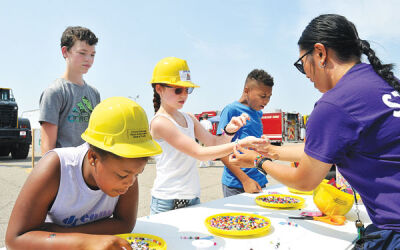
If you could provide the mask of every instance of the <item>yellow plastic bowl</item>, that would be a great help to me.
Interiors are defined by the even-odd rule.
[[[144,241],[149,244],[150,249],[163,250],[167,250],[167,245],[165,241],[160,237],[154,235],[148,234],[130,233],[126,233],[128,234],[121,234],[115,235],[126,240],[130,243],[130,244],[136,240],[143,241]]]
[[[303,191],[291,188],[288,187],[289,192],[296,194],[305,195],[313,195],[313,191]]]
[[[313,191],[315,190],[307,191],[303,191],[295,189],[288,187],[289,192],[296,194],[307,195],[313,195]],[[325,179],[321,182],[323,182],[327,183],[329,181]]]
[[[298,196],[281,194],[270,194],[266,195],[260,195],[255,198],[255,202],[260,206],[270,208],[281,208],[279,209],[286,208],[294,208],[301,207],[304,205],[305,201],[302,197]],[[298,202],[296,203],[269,203],[262,201],[262,198],[266,198],[269,197],[273,197],[286,199],[284,198],[290,198],[297,199]]]
[[[271,221],[266,217],[260,215],[247,213],[237,213],[231,212],[233,213],[223,213],[214,215],[207,217],[205,221],[205,225],[210,232],[217,235],[226,236],[244,236],[257,235],[265,233],[269,231],[271,225]],[[210,221],[214,218],[220,217],[227,216],[239,217],[237,216],[251,217],[256,218],[256,221],[264,221],[265,223],[263,227],[255,229],[239,230],[227,230],[221,229],[211,226],[211,222]]]
[[[328,216],[335,215],[344,215],[349,212],[353,205],[354,199],[353,195],[343,192],[339,190],[333,186],[323,182],[314,190],[313,195],[313,200],[316,205],[321,212]]]

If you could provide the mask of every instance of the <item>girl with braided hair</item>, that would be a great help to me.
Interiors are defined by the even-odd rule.
[[[189,68],[185,60],[174,57],[168,57],[159,61],[155,67],[151,81],[154,92],[154,102],[155,115],[150,122],[150,132],[153,137],[160,145],[163,151],[161,155],[155,157],[157,173],[152,190],[151,210],[150,214],[155,214],[200,203],[200,186],[197,166],[197,160],[205,161],[223,157],[231,153],[235,144],[230,141],[237,131],[251,118],[245,113],[232,118],[223,130],[223,135],[215,136],[208,132],[193,115],[180,111],[195,87],[200,87],[191,81]],[[238,141],[237,144],[246,147],[259,143],[266,144],[266,140],[249,136]],[[194,140],[197,139],[207,146],[203,148]]]
[[[302,73],[313,82],[316,89],[323,93],[322,97],[317,101],[307,123],[306,132],[306,141],[304,145],[278,147],[270,145],[256,148],[259,152],[275,159],[290,161],[299,161],[298,168],[293,168],[263,159],[258,161],[257,167],[261,167],[275,179],[290,187],[301,190],[312,190],[324,179],[332,164],[336,164],[340,172],[354,189],[360,194],[372,222],[365,230],[356,244],[355,249],[400,249],[400,85],[399,81],[393,74],[391,64],[383,64],[370,47],[369,43],[359,37],[355,25],[340,15],[328,14],[318,16],[310,22],[303,32],[298,42],[300,57],[294,65]],[[245,154],[234,153],[231,161],[246,162],[250,168],[256,158],[255,153],[244,149],[239,149]],[[360,62],[362,54],[367,56],[369,64]]]

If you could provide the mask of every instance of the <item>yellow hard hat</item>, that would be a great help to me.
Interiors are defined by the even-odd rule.
[[[343,192],[331,185],[323,182],[314,190],[313,195],[313,200],[316,205],[320,211],[326,215],[330,216],[335,215],[344,215],[349,212],[353,205],[354,199],[353,195]]]
[[[104,100],[96,106],[91,115],[89,122],[88,127],[81,136],[83,140],[94,146],[122,157],[129,158],[133,158],[146,157],[160,154],[162,150],[158,143],[153,140],[149,132],[149,127],[146,114],[142,107],[132,100],[125,97],[112,97]]]
[[[168,57],[159,61],[156,65],[153,72],[152,78],[150,83],[161,83],[178,86],[183,87],[200,87],[191,82],[191,77],[189,68],[185,60],[174,57]]]

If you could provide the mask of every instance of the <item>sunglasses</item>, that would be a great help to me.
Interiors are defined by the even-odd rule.
[[[169,85],[163,84],[161,85],[168,88],[174,88],[175,90],[175,94],[178,95],[182,94],[184,90],[187,94],[191,94],[192,93],[194,88],[192,87],[174,87]]]
[[[302,61],[301,62],[302,58],[303,58],[307,55],[311,53],[314,49],[313,47],[312,49],[311,49],[301,56],[294,64],[294,65],[301,73],[305,74],[305,73]]]

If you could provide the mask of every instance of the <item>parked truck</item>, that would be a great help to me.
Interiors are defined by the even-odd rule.
[[[263,113],[262,119],[263,129],[263,135],[266,135],[273,145],[280,145],[285,142],[302,142],[304,139],[304,132],[302,132],[302,128],[304,130],[305,125],[305,121],[303,116],[298,113],[294,112],[286,112],[279,111],[275,112],[271,112]],[[215,135],[219,122],[219,117],[220,111],[205,111],[194,115],[199,121],[203,114],[207,113],[209,118],[213,125],[212,133]]]
[[[28,155],[32,139],[31,130],[31,126],[29,120],[25,118],[18,118],[18,106],[14,97],[11,89],[7,88],[0,88],[0,156],[7,156],[11,153],[12,159],[25,159]]]
[[[263,130],[263,134],[267,136],[271,143],[275,145],[280,145],[285,142],[299,142],[303,141],[301,134],[302,123],[303,125],[301,114],[293,112],[292,113],[279,111],[280,112],[272,112],[264,113],[262,117]]]

